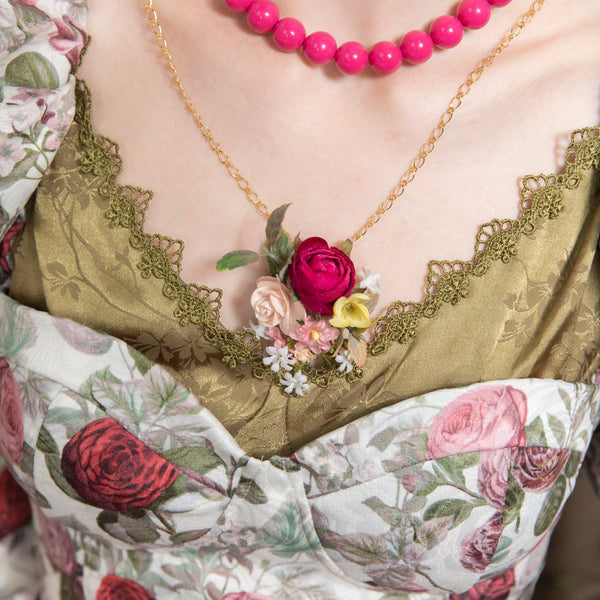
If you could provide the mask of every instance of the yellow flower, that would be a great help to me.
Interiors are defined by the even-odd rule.
[[[368,309],[364,302],[368,302],[370,298],[367,294],[356,293],[347,298],[342,296],[335,303],[333,307],[334,316],[328,322],[333,326],[338,328],[355,327],[353,328],[364,329],[369,328],[372,322],[370,318]]]

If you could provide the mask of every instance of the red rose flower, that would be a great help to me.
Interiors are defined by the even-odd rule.
[[[514,467],[515,475],[524,489],[539,493],[547,491],[551,487],[562,472],[570,456],[570,449],[557,449],[541,447],[527,447],[525,448],[519,448],[514,461]]]
[[[461,594],[451,594],[450,600],[505,600],[508,596],[515,583],[514,569],[511,568],[500,576],[493,579],[478,583],[466,592]]]
[[[169,487],[177,477],[179,471],[176,467],[153,451],[127,431],[112,418],[105,418],[94,421],[83,428],[65,445],[62,453],[61,466],[64,476],[69,483],[85,501],[92,505],[109,511],[126,512],[132,509],[146,507],[160,495],[161,491]]]
[[[312,312],[325,315],[333,315],[333,305],[339,297],[351,295],[356,281],[355,268],[349,257],[340,250],[329,246],[323,238],[312,237],[303,241],[297,248],[289,269],[289,277],[291,286],[306,309]]]
[[[24,432],[23,427],[23,409],[17,382],[9,365],[5,358],[0,357],[0,453],[10,462],[20,465],[23,455]]]
[[[29,501],[26,494],[14,479],[9,470],[6,468],[0,472],[0,539],[18,529],[29,521],[31,513]]]
[[[136,582],[111,574],[105,576],[102,580],[96,594],[96,600],[155,600],[154,596]]]

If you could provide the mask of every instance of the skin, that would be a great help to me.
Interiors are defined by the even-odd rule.
[[[325,237],[332,245],[352,235],[386,197],[424,141],[469,71],[492,49],[530,3],[522,0],[494,10],[489,24],[481,30],[468,32],[458,48],[437,52],[425,66],[403,67],[392,76],[341,76],[335,68],[309,67],[300,56],[276,52],[269,39],[250,32],[242,17],[231,16],[219,0],[154,1],[180,75],[194,103],[216,137],[270,209],[291,201],[285,226],[292,235]],[[420,300],[423,294],[427,262],[432,259],[471,259],[477,227],[493,218],[516,218],[519,213],[519,182],[523,175],[559,171],[571,130],[598,122],[600,57],[596,36],[600,26],[600,3],[550,0],[537,17],[485,75],[459,109],[433,154],[390,212],[352,249],[355,265],[369,265],[384,276],[381,309],[397,299]],[[125,166],[120,181],[152,189],[155,194],[147,214],[146,230],[185,240],[183,279],[224,289],[222,322],[229,327],[243,327],[251,315],[248,300],[257,277],[264,274],[264,263],[233,272],[217,273],[214,262],[228,251],[245,248],[258,250],[264,239],[264,219],[257,215],[214,156],[182,104],[151,33],[141,2],[106,0],[91,3],[88,28],[94,38],[79,73],[92,88],[94,129],[118,141]],[[384,39],[396,40],[407,30],[425,27],[434,17],[451,11],[449,0],[403,3],[381,0],[375,5],[359,1],[279,0],[282,15],[296,15],[310,31],[324,28],[341,41],[355,38],[367,44]]]

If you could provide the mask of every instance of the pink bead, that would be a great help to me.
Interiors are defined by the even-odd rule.
[[[410,63],[419,64],[426,62],[432,56],[434,49],[434,44],[432,39],[426,32],[419,30],[414,30],[405,34],[400,45],[400,49],[403,57]]]
[[[510,3],[511,0],[488,0],[488,3],[493,6],[498,6],[500,7],[505,6]]]
[[[224,0],[229,9],[233,11],[238,13],[246,11],[248,7],[254,0]]]
[[[303,51],[307,59],[314,64],[324,64],[330,62],[335,56],[337,48],[337,44],[333,36],[326,32],[319,31],[309,35],[304,41],[303,46]]]
[[[488,0],[461,0],[457,8],[457,16],[465,28],[478,29],[486,25],[489,20],[491,13],[490,4],[489,6]]]
[[[358,42],[351,41],[343,44],[338,48],[335,57],[335,61],[338,68],[343,73],[352,75],[357,74],[364,70],[364,69],[368,63],[368,54],[365,48]]]
[[[399,47],[394,43],[386,41],[382,41],[374,45],[369,54],[369,62],[376,73],[387,74],[394,72],[400,65],[402,61],[402,54]]]
[[[256,0],[250,4],[247,10],[247,22],[251,29],[258,33],[266,33],[272,29],[279,19],[279,11],[276,5],[269,0]]]
[[[463,35],[463,26],[459,19],[450,15],[443,15],[434,20],[430,28],[430,35],[435,45],[445,49],[452,48],[458,45],[462,39]]]
[[[299,49],[302,45],[305,39],[306,35],[305,29],[301,22],[293,18],[285,18],[278,21],[273,28],[273,36],[275,44],[282,50],[288,52],[293,52]]]

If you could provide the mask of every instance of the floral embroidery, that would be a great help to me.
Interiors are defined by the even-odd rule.
[[[374,307],[381,289],[380,276],[367,267],[361,272],[358,285],[355,267],[349,256],[352,244],[348,239],[341,249],[330,247],[324,239],[316,237],[293,241],[281,226],[288,204],[273,211],[267,223],[266,231],[267,241],[262,254],[246,250],[230,252],[217,262],[217,270],[232,269],[252,263],[265,256],[272,274],[258,279],[250,301],[259,325],[249,324],[259,339],[265,339],[263,364],[282,376],[278,379],[285,393],[302,396],[309,386],[305,369],[324,364],[341,376],[348,375],[365,363],[367,356],[367,343],[362,334],[373,325],[370,313]],[[267,345],[270,339],[274,345]]]

